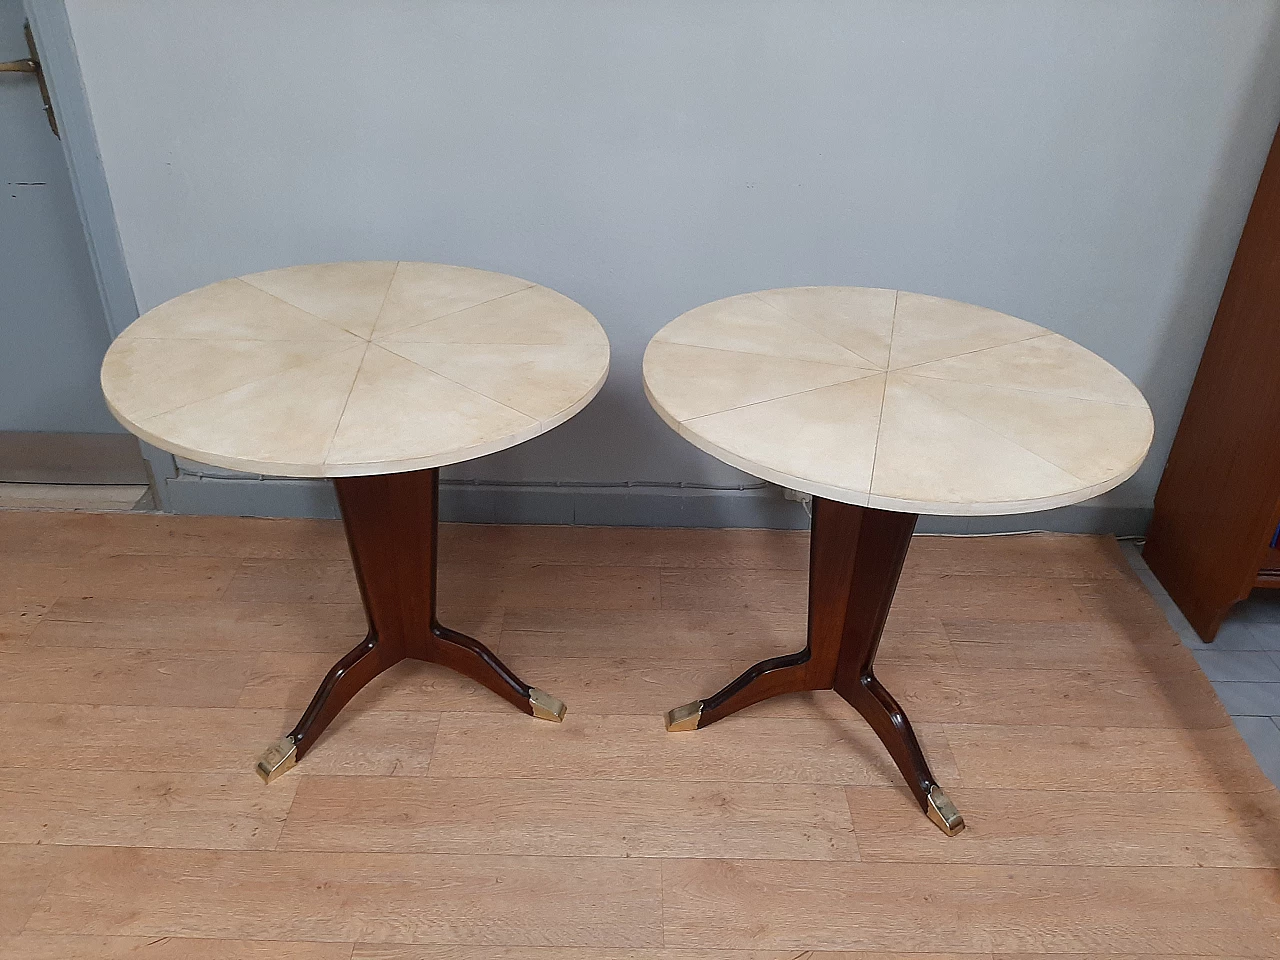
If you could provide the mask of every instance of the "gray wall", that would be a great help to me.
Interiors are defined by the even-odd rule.
[[[35,77],[8,72],[0,77],[0,431],[35,432],[119,433],[123,430],[109,414],[98,384],[98,369],[110,339],[61,145],[48,125]],[[29,56],[23,33],[24,9],[20,0],[0,0],[0,61]]]
[[[787,0],[553,0],[175,3],[168,0],[68,0],[69,14],[129,270],[141,309],[218,278],[299,262],[367,258],[438,259],[517,274],[565,292],[599,316],[614,346],[613,375],[599,399],[573,422],[534,442],[454,470],[452,476],[486,481],[737,485],[751,480],[680,442],[649,410],[640,389],[639,362],[647,339],[670,318],[700,303],[750,289],[817,282],[904,288],[984,304],[1050,327],[1099,352],[1136,381],[1155,409],[1158,439],[1146,467],[1101,502],[1131,517],[1149,507],[1280,110],[1280,22],[1276,0],[966,0]]]

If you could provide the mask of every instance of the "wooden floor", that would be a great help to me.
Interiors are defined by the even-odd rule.
[[[291,727],[327,667],[362,635],[362,618],[340,528],[334,523],[3,511],[0,524],[0,954],[5,960],[295,958],[310,960],[745,960],[1175,956],[1280,957],[1280,804],[1197,668],[1109,540],[1066,536],[914,540],[882,651],[879,674],[912,715],[935,771],[969,823],[961,837],[948,840],[919,812],[875,736],[834,694],[775,699],[696,733],[666,734],[661,712],[716,689],[748,663],[803,645],[807,537],[794,533],[452,526],[442,530],[441,600],[446,621],[488,642],[525,678],[569,703],[563,726],[533,720],[471,683],[433,666],[402,664],[361,694],[299,767],[267,788],[252,773],[259,751]]]

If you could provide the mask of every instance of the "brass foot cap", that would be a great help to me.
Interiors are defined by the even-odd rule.
[[[292,736],[286,736],[267,749],[257,763],[256,770],[265,783],[269,783],[296,765],[296,746]]]
[[[567,709],[566,705],[559,699],[537,688],[530,688],[529,698],[534,717],[555,722],[562,722]]]
[[[963,831],[966,826],[962,816],[940,787],[936,785],[931,788],[928,796],[927,815],[948,837],[953,837]]]
[[[701,700],[680,706],[668,711],[665,716],[665,723],[667,731],[671,732],[688,731],[698,729],[703,705]]]

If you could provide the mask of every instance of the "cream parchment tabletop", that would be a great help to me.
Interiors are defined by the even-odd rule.
[[[344,477],[425,469],[471,459],[523,442],[560,424],[585,407],[603,385],[609,369],[609,344],[603,329],[586,309],[555,291],[512,276],[435,263],[372,261],[294,266],[222,281],[177,297],[145,313],[114,341],[103,362],[101,383],[110,410],[132,432],[162,449],[208,464],[259,473],[297,477]]]
[[[1124,375],[1092,352],[1042,327],[983,307],[902,291],[853,287],[798,287],[740,295],[697,307],[666,325],[648,345],[643,366],[646,394],[658,414],[685,439],[712,455],[755,476],[820,497],[885,510],[938,515],[993,515],[1047,509],[1081,501],[1113,488],[1136,472],[1151,444],[1154,422],[1143,395]]]

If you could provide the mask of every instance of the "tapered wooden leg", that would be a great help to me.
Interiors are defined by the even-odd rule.
[[[809,614],[806,648],[798,653],[760,662],[715,695],[667,712],[668,730],[691,730],[710,724],[747,706],[779,694],[807,690],[834,689],[859,712],[882,740],[923,810],[949,836],[962,831],[964,822],[932,776],[912,727],[898,703],[873,675],[874,660],[917,518],[913,515],[865,508],[814,497],[810,555]]]
[[[666,726],[669,731],[691,730],[706,726],[753,704],[780,694],[810,690],[808,666],[810,656],[808,648],[801,652],[773,658],[755,664],[731,683],[712,696],[668,711],[665,718]]]
[[[329,671],[295,729],[265,753],[258,765],[258,773],[268,782],[300,760],[346,703],[375,676],[408,657],[441,664],[478,681],[530,715],[560,721],[566,709],[561,701],[523,682],[479,641],[441,625],[436,618],[436,565],[438,538],[438,471],[430,470],[380,476],[341,478],[334,481],[369,627],[368,636]]]
[[[522,681],[480,641],[435,623],[432,632],[433,642],[427,652],[418,658],[443,664],[482,684],[520,709],[542,719],[562,720],[566,709],[564,703],[541,690],[529,686]]]
[[[853,563],[830,580],[831,600],[818,616],[811,610],[810,631],[818,629],[840,638],[833,688],[859,712],[881,739],[924,812],[949,836],[961,832],[965,822],[932,775],[914,731],[902,708],[873,674],[873,664],[917,519],[915,515],[861,508],[815,498],[815,536],[830,541],[834,551],[840,544],[852,542]]]
[[[706,726],[753,704],[780,694],[832,688],[841,641],[840,631],[827,625],[831,608],[844,602],[845,593],[839,585],[851,577],[855,556],[852,546],[856,541],[840,523],[844,515],[820,506],[815,497],[810,553],[809,620],[806,647],[799,652],[763,661],[750,668],[730,684],[712,696],[668,711],[665,719],[669,731],[690,730]]]

